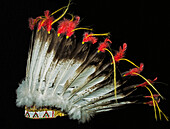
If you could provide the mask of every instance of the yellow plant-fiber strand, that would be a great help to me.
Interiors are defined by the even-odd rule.
[[[163,100],[164,98],[163,97],[153,85],[144,77],[140,74],[136,73],[132,73],[138,75],[139,76],[145,80],[156,92],[160,95]]]
[[[68,14],[73,18],[69,21],[73,21],[74,19],[74,15],[69,13]]]
[[[158,104],[157,101],[154,100],[156,104],[159,111],[160,121],[161,119],[161,113],[162,113],[167,121],[169,121],[168,117],[163,113],[161,109],[160,109]]]
[[[94,29],[86,28],[75,28],[77,29],[73,29],[72,32],[78,30],[88,30],[92,31]]]
[[[107,36],[111,33],[105,33],[101,34],[90,34],[87,36],[86,37],[86,38],[90,36]]]
[[[87,30],[91,30],[92,32],[92,29],[86,28],[76,28],[77,29],[73,29],[71,32],[78,30],[82,30],[80,29]],[[66,36],[66,39],[70,38],[68,37],[70,36]]]
[[[69,2],[63,14],[51,23],[51,25],[52,25],[59,20],[65,15],[68,10],[70,4],[70,0],[69,1]],[[52,14],[54,14],[53,12]],[[55,12],[56,12],[56,11],[55,10]]]
[[[106,48],[104,49],[107,51],[108,51],[112,58],[113,63],[114,75],[114,92],[116,100],[117,103],[117,95],[116,82],[116,66],[115,62],[114,57],[111,51]]]
[[[134,63],[128,59],[124,58],[120,58],[122,59],[119,59],[119,61],[122,60],[124,60],[130,63],[136,67],[139,68],[139,66],[138,66]]]
[[[68,6],[63,6],[63,7],[57,10],[52,13],[51,13],[50,17],[51,16],[63,9],[67,7]]]
[[[150,89],[146,86],[145,86],[150,93],[151,95],[152,101],[153,99],[153,105],[155,114],[155,118],[157,122],[157,117],[155,104],[154,98],[152,93]]]

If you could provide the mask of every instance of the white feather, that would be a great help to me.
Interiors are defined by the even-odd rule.
[[[47,72],[51,65],[52,61],[54,57],[55,56],[53,50],[51,53],[46,55],[46,58],[41,70],[41,74],[40,83],[38,87],[39,92],[40,91],[42,83],[44,79],[46,74],[47,74]],[[48,81],[47,83],[47,87],[50,87],[48,85]],[[49,80],[48,78],[47,80]]]
[[[32,83],[33,89],[32,87],[32,92],[34,92],[36,85],[36,84],[38,81],[41,68],[43,63],[45,59],[46,54],[49,46],[49,42],[46,42],[42,47],[39,53],[38,58],[36,62],[33,74],[34,75]],[[41,86],[41,82],[42,82],[41,80],[40,84]],[[43,80],[43,79],[44,78],[40,79]]]
[[[59,86],[60,82],[67,72],[67,69],[68,71],[70,64],[73,62],[71,60],[65,61],[63,60],[61,64],[60,63],[60,68],[58,72],[57,77],[54,84],[54,88],[53,95],[55,92],[57,88],[57,93],[61,93],[64,86],[65,85],[60,85]]]
[[[81,73],[80,74],[71,84],[69,87],[69,88],[74,89],[72,88],[76,89],[83,86],[83,85],[87,83],[88,79],[89,76],[95,72],[96,68],[97,67],[92,66],[90,67],[88,67]]]
[[[36,41],[35,39],[34,46],[32,51],[32,55],[30,67],[29,70],[30,68],[29,73],[29,92],[32,85],[30,84],[32,84],[33,72],[35,66],[36,60],[37,62],[38,55],[41,45],[40,39],[37,39]]]
[[[63,90],[65,83],[66,85],[67,80],[73,75],[80,66],[82,63],[81,61],[76,61],[78,62],[72,61],[72,64],[70,64],[68,69],[65,74],[65,77],[64,75],[59,84],[59,85],[63,87],[61,93],[65,92],[64,91],[64,88]]]
[[[94,91],[97,87],[95,88],[91,88],[91,87],[96,85],[97,84],[101,82],[105,79],[105,76],[100,76],[102,77],[97,77],[92,80],[85,85],[84,85],[81,87],[76,88],[78,89],[74,88],[75,89],[71,91],[73,92],[76,91],[74,92],[78,91],[77,92],[74,96],[75,97],[71,97],[73,98],[69,100],[73,102],[74,102],[79,99],[83,97],[88,95]]]

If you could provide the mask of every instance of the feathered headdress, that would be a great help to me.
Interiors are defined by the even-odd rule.
[[[145,78],[140,74],[143,69],[144,65],[142,62],[139,67],[131,61],[125,58],[125,52],[127,48],[127,44],[125,42],[121,48],[113,54],[109,46],[112,42],[109,38],[109,33],[97,34],[91,33],[92,29],[86,28],[77,28],[81,17],[70,14],[72,19],[65,19],[61,20],[68,10],[70,3],[69,4],[50,14],[48,10],[44,12],[44,16],[40,16],[34,19],[32,18],[29,19],[29,26],[31,30],[33,30],[31,45],[28,55],[26,71],[26,77],[19,86],[17,90],[17,101],[16,99],[17,106],[25,106],[25,117],[34,119],[47,118],[54,118],[58,116],[63,116],[68,115],[70,119],[76,119],[83,123],[89,120],[95,114],[101,112],[109,111],[125,105],[137,103],[143,104],[147,104],[154,107],[155,117],[157,120],[157,115],[156,110],[158,109],[160,117],[162,113],[167,120],[168,120],[165,114],[161,110],[158,105],[161,95],[152,84],[158,79],[150,80]],[[116,65],[123,60],[127,61],[136,67],[120,74],[122,78],[126,78],[126,76],[139,76],[144,79],[145,82],[141,84],[135,84],[125,87],[122,85],[126,82],[119,81],[116,77],[117,74],[116,69],[117,69]],[[130,97],[132,92],[139,87],[147,88],[149,96],[143,96],[148,99],[141,101],[136,97]],[[76,37],[74,33],[81,29],[87,30],[82,37]],[[98,42],[98,36],[106,37],[104,41],[99,42],[99,48],[91,47]],[[64,9],[64,13],[59,18],[55,19],[52,15]],[[58,23],[58,27],[56,31],[52,27],[53,23]],[[158,94],[153,94],[150,88],[151,88]],[[33,31],[35,26],[37,26],[37,31]],[[105,57],[109,55],[111,60]],[[81,42],[77,40],[81,38]]]

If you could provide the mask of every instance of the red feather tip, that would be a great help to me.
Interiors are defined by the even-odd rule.
[[[79,24],[80,18],[79,16],[76,16],[74,21],[72,20],[65,19],[59,22],[58,29],[57,33],[60,34],[65,34],[69,37],[73,35],[74,33],[74,31],[73,31],[77,26]]]
[[[43,19],[39,21],[38,26],[38,30],[42,29],[41,28],[41,27],[45,27],[46,28],[48,33],[51,31],[52,27],[52,23],[54,20],[53,16],[50,16],[50,14],[49,10],[45,10],[47,11],[44,11],[45,18],[43,18]]]
[[[118,52],[116,52],[116,55],[114,57],[116,63],[119,62],[120,59],[124,57],[126,49],[127,49],[127,44],[125,42],[123,45],[123,50],[121,46],[120,47]]]
[[[143,82],[145,83],[142,83],[136,86],[137,87],[143,87],[149,85],[148,82]],[[157,77],[153,80],[148,79],[148,80],[151,84],[155,83],[153,82],[157,80]]]
[[[90,43],[95,44],[96,43],[98,39],[95,37],[89,35],[88,32],[86,32],[84,33],[83,42],[82,40],[83,44],[85,42],[92,42]],[[92,34],[92,33],[91,32],[91,34]]]
[[[103,41],[105,42],[100,43],[98,48],[98,52],[101,52],[99,51],[104,52],[105,52],[105,49],[109,46],[108,42],[111,43],[113,42],[109,39],[107,38]]]
[[[160,101],[160,100],[159,96],[155,95],[153,95],[153,96],[155,100],[154,101],[156,101],[158,104]],[[152,99],[152,101],[146,102],[143,104],[148,104],[150,106],[154,106],[153,101]],[[150,95],[150,97],[151,97],[151,96]],[[155,103],[156,102],[154,102],[154,103]]]
[[[153,94],[153,96],[156,100],[160,95],[158,94]],[[152,98],[152,96],[143,96],[146,98]]]
[[[128,75],[133,76],[138,76],[136,75],[139,74],[143,71],[144,65],[143,63],[140,63],[140,67],[138,68],[134,68],[125,73],[124,76],[130,76]],[[136,73],[137,73],[137,74],[136,74]]]
[[[45,13],[44,14],[46,18],[50,18],[50,12],[51,11],[47,10],[43,12]]]
[[[29,28],[32,30],[34,30],[35,23],[35,19],[31,18],[28,19],[29,23]]]
[[[34,30],[34,26],[37,24],[38,20],[42,19],[41,16],[37,17],[36,19],[30,18],[28,19],[29,23],[29,28],[32,30]]]

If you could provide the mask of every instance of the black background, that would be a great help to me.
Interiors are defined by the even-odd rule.
[[[54,0],[28,1],[21,0],[17,1],[1,1],[1,37],[0,41],[1,47],[1,71],[1,80],[2,80],[0,93],[1,105],[1,127],[4,129],[8,128],[13,129],[15,128],[20,129],[34,128],[39,129],[49,128],[68,129],[84,128],[88,129],[99,128],[106,128],[121,129],[125,128],[132,129],[163,129],[168,128],[169,123],[162,116],[162,121],[155,121],[153,108],[145,105],[135,105],[127,107],[123,109],[108,112],[96,115],[89,123],[82,124],[78,124],[78,122],[65,117],[47,120],[32,120],[24,118],[24,109],[16,107],[15,103],[16,97],[15,91],[18,87],[18,83],[25,77],[25,71],[27,55],[30,41],[31,32],[28,27],[28,18],[33,17],[34,18],[38,16],[43,15],[43,11],[48,9],[52,12],[68,4],[68,0]],[[79,26],[84,27],[90,27],[94,28],[95,32],[100,33],[111,32],[111,39],[113,42],[112,49],[118,49],[125,41],[128,45],[126,57],[138,64],[142,61],[145,65],[144,72],[141,74],[148,78],[153,79],[158,76],[158,81],[168,84],[169,72],[169,54],[170,42],[168,25],[170,25],[170,16],[168,13],[167,3],[153,1],[155,0],[146,1],[100,0],[74,0],[68,12],[81,16],[81,22]],[[167,85],[159,84],[157,88],[167,100],[160,102],[160,106],[166,115],[170,117],[169,106],[169,88]],[[52,27],[57,28],[57,24]]]

